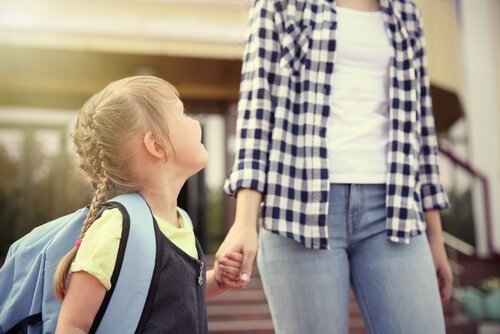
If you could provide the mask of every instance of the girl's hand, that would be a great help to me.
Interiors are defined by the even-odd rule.
[[[218,280],[215,275],[215,269],[207,270],[206,277],[206,298],[207,300],[212,298],[231,289],[237,288],[241,288],[242,284],[239,279],[240,275],[240,270],[243,258],[242,253],[229,252],[224,256],[220,257],[218,264],[220,277]]]
[[[220,282],[221,287],[226,288],[239,288],[240,286],[239,282],[241,265],[243,257],[242,253],[228,252],[225,256],[219,259],[219,267],[221,274],[221,278]]]

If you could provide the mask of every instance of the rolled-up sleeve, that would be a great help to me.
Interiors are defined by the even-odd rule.
[[[276,74],[276,69],[279,59],[279,44],[274,19],[274,6],[273,1],[262,1],[256,0],[250,11],[249,24],[245,46],[241,78],[236,129],[236,147],[234,164],[226,180],[224,187],[227,194],[234,196],[238,189],[244,188],[253,189],[265,193],[266,185],[266,175],[271,135],[273,123],[273,108],[271,86]]]
[[[420,190],[424,210],[439,209],[444,209],[449,207],[449,200],[440,181],[438,161],[438,145],[430,89],[430,81],[428,72],[426,51],[425,50],[425,40],[423,30],[422,18],[419,10],[417,10],[417,17],[420,35],[420,42],[421,48],[417,51],[417,55],[420,59],[420,66],[419,70],[420,74],[421,104],[421,128],[420,145],[419,172],[421,189]]]

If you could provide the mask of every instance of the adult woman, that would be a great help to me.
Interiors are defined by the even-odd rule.
[[[405,0],[367,0],[293,1],[270,0],[254,2],[243,64],[237,130],[237,152],[234,166],[225,185],[226,192],[237,195],[236,220],[216,255],[221,255],[230,250],[243,252],[242,281],[249,277],[258,242],[254,224],[261,215],[258,264],[277,333],[348,333],[349,282],[353,289],[367,327],[371,333],[444,333],[444,322],[438,296],[445,303],[450,299],[452,277],[443,244],[438,210],[448,207],[448,200],[439,179],[436,140],[420,13],[414,4]]]

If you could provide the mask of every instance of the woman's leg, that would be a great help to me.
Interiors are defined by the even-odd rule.
[[[349,300],[349,267],[346,249],[346,239],[345,221],[346,205],[345,198],[347,187],[338,185],[331,194],[329,223],[331,250],[314,250],[308,249],[293,240],[274,234],[264,229],[260,230],[260,245],[257,257],[258,265],[264,288],[270,307],[276,334],[325,334],[330,333],[347,334],[348,330]]]
[[[350,247],[351,283],[368,330],[373,334],[425,334],[429,333],[438,334],[445,333],[443,313],[439,295],[436,274],[430,250],[425,233],[411,239],[410,244],[396,244],[386,240],[385,223],[385,185],[353,185],[350,203],[352,237]]]

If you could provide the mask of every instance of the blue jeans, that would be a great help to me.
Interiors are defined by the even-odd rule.
[[[325,333],[348,334],[349,304],[349,286],[353,289],[368,332],[376,334],[445,334],[445,327],[434,264],[425,233],[412,238],[410,244],[396,244],[386,240],[385,223],[386,218],[385,201],[385,185],[363,184],[333,184],[331,188],[328,220],[330,245],[330,250],[314,250],[306,248],[291,239],[260,229],[260,246],[257,257],[258,265],[264,288],[270,307],[276,333],[320,334]]]

